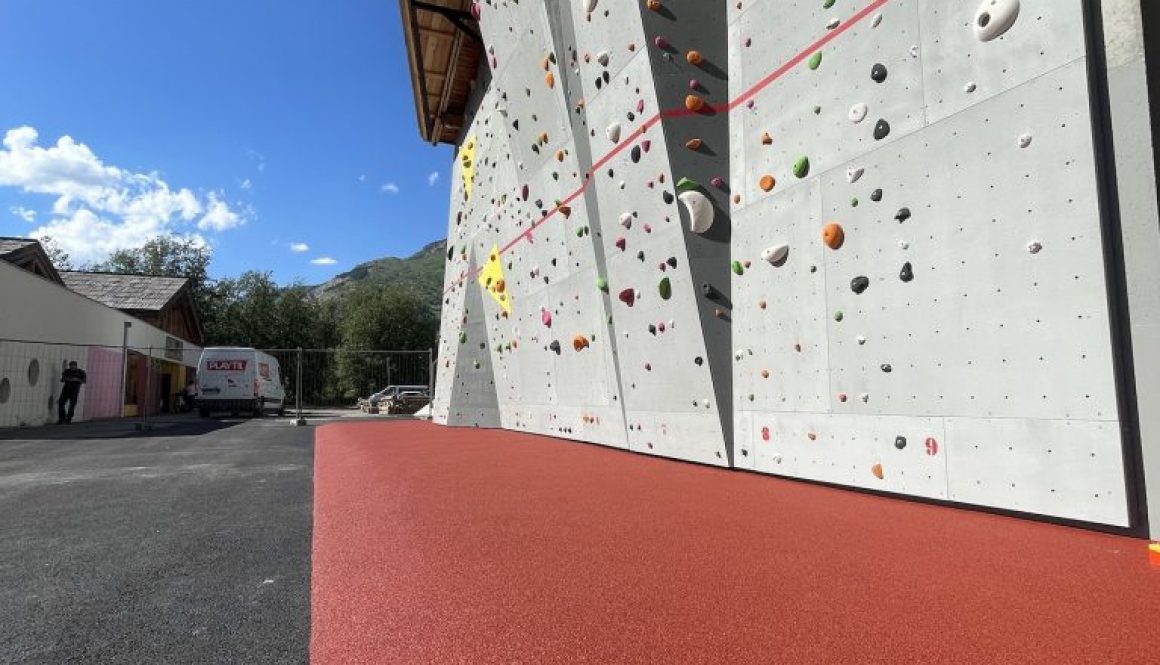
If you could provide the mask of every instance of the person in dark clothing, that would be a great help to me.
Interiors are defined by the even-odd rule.
[[[86,374],[83,370],[79,369],[76,361],[71,361],[67,369],[63,372],[61,381],[64,385],[58,403],[58,424],[70,424],[73,418],[81,387],[87,380]],[[68,403],[67,412],[65,407]]]

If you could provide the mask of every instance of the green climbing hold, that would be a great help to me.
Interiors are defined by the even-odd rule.
[[[823,3],[823,8],[827,9],[831,8],[835,4],[836,0],[824,0]]]
[[[467,337],[466,332],[461,332],[459,336],[459,340],[460,344],[465,344],[467,340]]]
[[[819,50],[811,55],[807,61],[808,67],[812,70],[817,70],[821,63],[822,59],[822,52]]]
[[[576,232],[577,237],[583,237],[584,235],[584,227],[577,227],[575,232]]]
[[[851,207],[856,207],[859,205],[859,201],[856,197],[851,199]]]
[[[834,316],[834,320],[838,322],[840,322],[844,319],[844,315],[842,311],[840,310],[839,310],[835,312]]]
[[[607,293],[608,291],[608,283],[606,277],[597,277],[597,286],[600,291]]]
[[[744,267],[740,261],[734,260],[736,261],[732,261],[731,268],[733,272],[737,275],[742,275],[744,272]]]
[[[688,191],[698,190],[701,189],[701,185],[697,182],[687,177],[683,177],[677,182],[676,187],[677,191],[681,193]]]
[[[671,298],[672,292],[671,283],[669,277],[663,277],[658,285],[659,294],[662,299],[667,300]]]
[[[795,161],[792,168],[793,174],[798,178],[803,178],[808,175],[810,168],[810,163],[808,157],[802,156]]]

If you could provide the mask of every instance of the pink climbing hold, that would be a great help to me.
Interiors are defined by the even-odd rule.
[[[645,104],[643,99],[639,99],[636,105],[636,109],[637,113],[643,113]]]
[[[635,291],[630,288],[621,291],[618,295],[619,300],[620,300],[630,307],[634,306],[635,300]]]
[[[552,323],[552,316],[550,311],[546,308],[542,308],[541,313],[541,320],[544,326],[551,327]]]
[[[939,447],[939,445],[936,439],[932,437],[928,437],[925,441],[926,451],[927,455],[932,456],[937,455]]]
[[[769,427],[763,427],[761,431],[762,435],[762,439],[765,441],[770,441],[770,432]]]
[[[664,321],[660,321],[659,323],[658,321],[657,327],[658,331],[663,333],[666,329],[666,325]]]
[[[657,48],[664,50],[670,49],[670,43],[663,36],[658,36],[654,39],[654,43]]]
[[[471,15],[474,20],[479,21],[481,14],[481,4],[478,0],[472,3],[470,10]]]
[[[651,233],[651,225],[647,224],[644,224],[643,228],[646,233]]]
[[[623,251],[626,249],[626,240],[623,236],[616,238],[614,243],[617,248]]]
[[[649,151],[651,147],[651,141],[649,140],[644,140],[641,144],[642,149],[645,153],[649,152]]]
[[[724,180],[720,177],[714,177],[711,181],[712,186],[718,189],[724,189],[725,185]]]
[[[530,191],[529,186],[525,184],[521,189],[521,196],[524,201],[528,201]]]

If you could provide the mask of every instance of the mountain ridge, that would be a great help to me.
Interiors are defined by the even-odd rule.
[[[367,285],[396,289],[419,298],[437,313],[441,307],[446,240],[441,239],[429,243],[408,257],[385,257],[358,264],[350,270],[339,274],[323,283],[309,287],[312,295],[321,299],[336,298],[357,287]]]

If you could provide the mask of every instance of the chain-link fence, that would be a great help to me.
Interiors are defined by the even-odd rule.
[[[287,413],[302,416],[316,410],[346,410],[377,414],[412,414],[428,404],[434,381],[433,352],[326,349],[278,349],[258,351],[239,349],[209,349],[203,358],[202,350],[179,344],[156,347],[98,345],[0,339],[0,427],[27,427],[53,423],[128,418],[148,425],[149,419],[178,414],[238,414]]]

